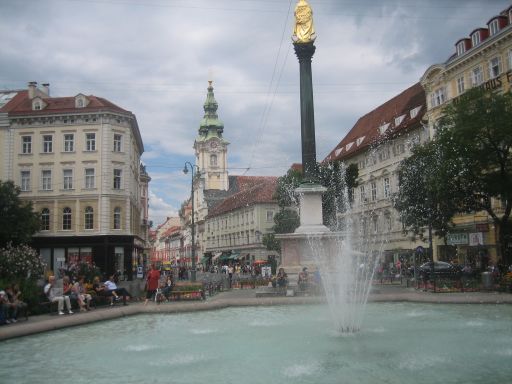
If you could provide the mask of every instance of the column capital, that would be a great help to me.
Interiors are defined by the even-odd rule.
[[[315,52],[316,48],[312,41],[308,43],[293,43],[296,55],[298,58],[300,63],[307,62],[311,62],[311,60]]]

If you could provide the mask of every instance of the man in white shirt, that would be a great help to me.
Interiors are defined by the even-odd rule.
[[[55,285],[55,276],[49,276],[48,280],[48,284],[44,288],[44,293],[48,298],[51,303],[58,301],[58,311],[59,315],[64,315],[63,308],[64,310],[64,302],[69,314],[73,314],[70,301],[69,296],[62,295],[62,289],[56,288]]]

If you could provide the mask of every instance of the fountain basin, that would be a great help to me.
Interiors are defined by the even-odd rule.
[[[444,305],[405,303],[369,303],[362,332],[342,336],[333,329],[328,309],[323,305],[227,308],[222,310],[193,313],[140,315],[6,341],[0,344],[0,355],[7,357],[0,361],[3,382],[54,384],[56,378],[69,380],[75,383],[213,383],[362,383],[455,383],[506,383],[512,374],[512,330],[510,324],[512,305]]]

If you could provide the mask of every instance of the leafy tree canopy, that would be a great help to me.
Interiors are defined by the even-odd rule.
[[[439,230],[446,230],[447,218],[459,213],[486,210],[498,227],[502,254],[507,251],[507,244],[511,242],[511,228],[509,220],[512,207],[512,96],[509,92],[502,94],[478,88],[473,88],[444,108],[443,115],[438,121],[436,134],[433,142],[414,150],[412,157],[403,161],[399,170],[400,190],[395,205],[402,215],[405,225],[416,231],[419,226],[430,223]],[[421,204],[421,195],[419,191],[423,191],[424,200]]]
[[[19,198],[20,191],[19,187],[15,186],[13,182],[9,181],[4,182],[0,180],[0,247],[6,246],[10,242],[15,245],[31,242],[31,238],[34,233],[40,229],[40,220],[38,214],[33,211],[31,202],[24,202]]]

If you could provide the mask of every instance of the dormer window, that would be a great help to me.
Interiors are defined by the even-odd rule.
[[[410,111],[410,117],[411,119],[415,118],[418,114],[422,107],[423,106],[419,106],[415,108]]]
[[[401,124],[405,117],[405,114],[400,116],[396,118],[395,119],[395,127],[397,127]]]
[[[80,95],[75,96],[75,108],[84,108],[87,106],[88,102],[87,98],[82,94],[78,94]]]
[[[457,55],[459,56],[463,54],[464,54],[465,50],[465,43],[464,41],[460,41],[456,46]]]
[[[489,32],[491,36],[495,35],[499,30],[499,23],[497,19],[495,19],[490,22],[488,28],[489,26]]]
[[[37,97],[32,100],[32,109],[35,110],[42,110],[45,106],[45,105],[42,99],[38,97]]]
[[[361,137],[357,138],[356,143],[357,146],[361,146],[359,145],[364,141],[365,137],[364,135],[363,137]]]
[[[388,128],[390,124],[388,123],[384,124],[379,127],[379,132],[381,135],[385,133]]]
[[[475,31],[471,36],[472,46],[474,47],[478,45],[479,44],[481,40],[480,35],[480,31]]]

